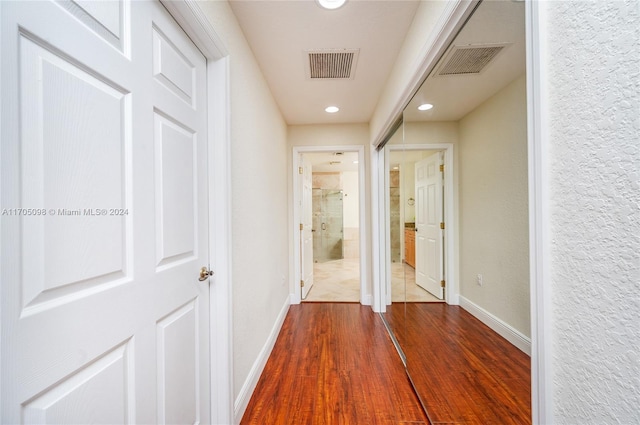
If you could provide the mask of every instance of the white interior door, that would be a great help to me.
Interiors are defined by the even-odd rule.
[[[1,246],[1,307],[2,329],[1,381],[1,422],[33,424],[114,423],[207,423],[210,417],[209,348],[209,282],[198,282],[199,268],[208,265],[206,130],[206,60],[158,2],[93,2],[78,0],[66,2],[0,2],[2,55]]]
[[[443,278],[443,242],[441,224],[443,222],[442,174],[440,170],[441,158],[441,153],[437,152],[415,164],[416,234],[415,246],[416,254],[416,283],[440,299],[444,299],[444,288],[440,285]]]
[[[312,187],[312,167],[310,162],[304,160],[304,155],[300,155],[300,166],[302,171],[301,180],[302,195],[301,216],[300,224],[302,224],[301,235],[301,279],[303,283],[301,290],[301,298],[305,300],[314,282],[313,269],[314,264],[313,243],[313,232],[312,234],[313,220]]]

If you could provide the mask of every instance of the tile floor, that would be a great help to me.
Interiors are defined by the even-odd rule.
[[[359,259],[343,259],[314,264],[314,283],[312,287],[304,301],[351,302],[360,302],[360,286]],[[440,302],[438,299],[422,288],[415,284],[415,269],[403,263],[392,263],[392,302],[400,302],[405,300],[405,292],[407,301],[418,302]]]

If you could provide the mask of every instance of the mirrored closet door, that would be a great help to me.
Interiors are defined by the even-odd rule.
[[[525,341],[530,337],[528,247],[526,84],[524,6],[522,2],[485,0],[479,4],[405,108],[400,125],[379,151],[384,158],[385,284],[387,306],[383,317],[402,356],[417,393],[431,418],[436,421],[463,423],[468,419],[489,420],[497,415],[506,423],[530,423],[530,369],[526,346],[516,347],[506,340],[477,352],[466,342],[476,333],[481,336],[488,328],[475,317],[495,318]],[[464,414],[459,407],[465,398],[464,386],[485,388]],[[458,376],[458,384],[447,388],[446,376]],[[453,325],[464,316],[470,327]],[[440,334],[439,347],[427,336]],[[473,366],[474,360],[487,370]]]

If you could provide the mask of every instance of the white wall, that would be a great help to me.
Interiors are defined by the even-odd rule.
[[[201,2],[202,7],[229,51],[231,88],[231,174],[232,230],[233,341],[234,390],[236,399],[250,377],[251,369],[258,358],[288,297],[289,256],[288,251],[287,156],[286,125],[232,11],[226,1]]]
[[[549,106],[549,185],[551,252],[551,280],[552,312],[554,406],[553,417],[556,424],[640,424],[640,224],[640,135],[640,4],[636,1],[542,2],[548,18],[543,29],[548,40],[546,61],[548,85],[546,96]]]
[[[460,295],[500,319],[526,336],[530,337],[528,210],[527,127],[526,78],[522,75],[459,121],[459,162],[460,284]],[[476,281],[478,273],[483,275],[483,285],[479,286]]]

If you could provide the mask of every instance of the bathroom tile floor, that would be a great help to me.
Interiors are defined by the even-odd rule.
[[[346,302],[360,302],[360,280],[359,259],[340,259],[314,264],[314,283],[307,296],[303,301]],[[392,302],[400,302],[405,300],[412,302],[439,302],[439,300],[415,283],[415,271],[412,267],[400,262],[396,262],[391,264],[392,272]]]

